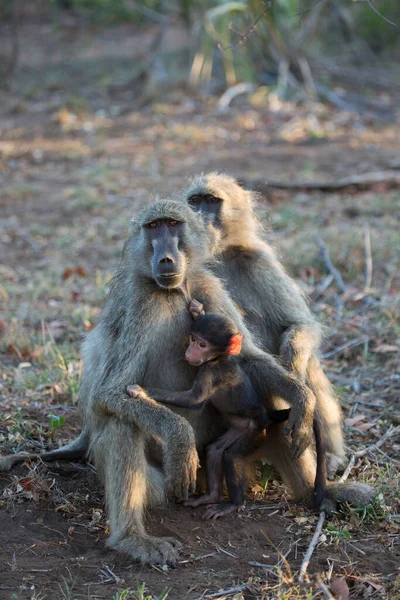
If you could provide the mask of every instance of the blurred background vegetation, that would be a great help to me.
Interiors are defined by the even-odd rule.
[[[242,1],[210,0],[150,0],[139,2],[126,0],[0,0],[0,82],[3,88],[9,86],[19,66],[19,59],[24,43],[21,29],[24,23],[35,19],[44,21],[54,28],[63,27],[72,19],[80,22],[81,28],[101,28],[129,23],[141,30],[149,29],[155,35],[138,63],[137,57],[125,74],[125,83],[146,82],[140,89],[152,92],[161,86],[178,84],[196,87],[207,93],[218,93],[238,84],[243,84],[232,92],[232,96],[250,90],[252,85],[262,86],[261,96],[272,89],[284,97],[295,95],[326,99],[338,105],[345,105],[348,99],[343,90],[332,90],[338,83],[351,92],[352,85],[382,88],[399,84],[396,75],[390,76],[390,66],[396,67],[400,53],[399,33],[400,15],[400,2],[396,0],[248,0]]]

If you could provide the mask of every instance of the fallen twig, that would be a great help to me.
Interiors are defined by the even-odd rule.
[[[344,189],[353,186],[365,189],[379,183],[384,183],[391,186],[396,187],[400,185],[400,173],[395,170],[386,170],[376,172],[351,175],[347,177],[331,181],[283,181],[245,180],[245,186],[263,193],[267,194],[271,188],[282,189],[293,189],[316,190],[327,191]]]
[[[318,541],[326,516],[325,511],[321,511],[314,534],[312,538],[306,553],[304,556],[303,561],[300,568],[299,577],[299,582],[303,583],[311,557]]]
[[[400,432],[400,426],[394,427],[391,425],[384,435],[377,442],[366,448],[358,451],[354,453],[354,457],[358,458],[362,457],[369,453],[369,452],[379,448],[391,437],[396,434]]]
[[[321,257],[324,263],[328,270],[333,276],[340,290],[343,292],[347,291],[347,287],[344,282],[340,273],[336,267],[333,264],[330,258],[329,251],[326,245],[321,238],[317,237],[316,242],[320,249]]]
[[[390,20],[380,13],[376,7],[373,4],[371,0],[365,0],[373,12],[374,12],[381,18],[386,22],[396,28],[398,28],[397,24]]]
[[[247,82],[243,82],[230,87],[221,95],[218,101],[217,106],[217,110],[220,112],[224,112],[229,107],[231,103],[237,96],[248,93],[252,93],[255,89],[255,86],[251,83]]]
[[[316,580],[317,587],[320,589],[323,595],[326,600],[335,600],[335,598],[329,590],[327,586],[323,583],[319,576]]]
[[[357,338],[341,345],[326,353],[322,354],[322,359],[327,359],[339,354],[344,350],[352,348],[362,344],[364,344],[369,341],[369,338],[365,337],[363,338]]]
[[[201,597],[202,600],[204,598],[209,599],[214,599],[219,598],[223,599],[224,596],[232,595],[238,593],[239,593],[247,588],[247,584],[242,584],[242,585],[231,588],[224,590],[220,590],[219,592],[211,594],[204,596]]]
[[[352,453],[348,464],[343,474],[339,480],[340,483],[346,481],[351,471],[354,466],[356,458],[360,458],[375,450],[377,450],[391,437],[399,432],[400,432],[400,426],[394,427],[391,425],[384,435],[375,443],[363,449],[356,452]]]
[[[237,46],[244,46],[247,42],[251,35],[255,30],[258,23],[266,14],[272,6],[273,2],[269,1],[269,2],[265,3],[265,8],[257,17],[247,31],[243,34],[239,34],[239,39],[235,42],[226,47],[222,47],[222,46],[219,42],[217,46],[220,50],[224,51],[229,50]]]
[[[364,239],[365,259],[365,274],[364,293],[367,293],[371,287],[372,281],[372,273],[373,269],[372,256],[370,234],[369,228],[370,227],[366,226],[363,235]]]

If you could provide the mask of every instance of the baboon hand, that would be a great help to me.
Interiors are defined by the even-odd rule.
[[[291,447],[293,458],[297,459],[301,456],[309,445],[310,445],[313,438],[313,427],[312,414],[311,418],[298,415],[292,406],[287,423],[283,431],[285,435],[291,434],[292,438],[292,443]]]
[[[199,317],[205,314],[204,307],[200,302],[194,299],[190,302],[189,309],[189,313],[190,311],[191,315],[194,320],[198,319]]]
[[[141,386],[137,385],[131,385],[127,387],[127,392],[130,397],[140,399],[146,399],[149,397],[148,396],[146,392]]]
[[[166,449],[165,455],[168,457],[166,467],[166,481],[167,493],[174,496],[179,501],[186,501],[190,495],[194,493],[196,488],[196,484],[197,470],[199,466],[199,460],[195,444],[194,442],[184,448],[174,448],[170,446]]]

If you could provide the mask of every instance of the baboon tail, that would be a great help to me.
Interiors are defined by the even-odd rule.
[[[0,458],[0,472],[5,472],[11,470],[15,465],[23,463],[26,459],[37,459],[39,458],[45,461],[68,460],[72,460],[86,456],[89,445],[89,431],[85,427],[77,438],[66,445],[60,448],[48,452],[40,453],[26,453],[24,452]]]
[[[334,483],[328,484],[325,498],[321,505],[320,510],[324,510],[328,514],[329,514],[336,510],[338,504],[346,502],[354,506],[362,508],[373,503],[375,496],[375,492],[369,485],[357,482],[347,482],[345,483]]]

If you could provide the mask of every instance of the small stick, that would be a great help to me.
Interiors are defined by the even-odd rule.
[[[316,242],[320,249],[322,259],[329,272],[332,274],[341,292],[347,291],[347,287],[344,282],[340,273],[336,267],[333,264],[330,258],[329,251],[326,245],[320,237],[316,237]]]
[[[344,483],[347,479],[351,471],[354,466],[355,462],[355,457],[354,453],[353,453],[350,458],[349,462],[344,472],[340,478],[338,482],[340,483]]]
[[[348,464],[343,474],[339,480],[339,483],[345,482],[347,479],[350,472],[354,466],[356,458],[360,458],[366,455],[372,451],[377,450],[391,437],[399,432],[400,432],[400,425],[394,428],[392,424],[384,435],[376,443],[356,452],[352,453]]]
[[[304,580],[310,560],[314,550],[319,538],[326,516],[325,511],[321,511],[320,514],[315,531],[301,565],[299,576],[299,582],[304,584]]]
[[[242,584],[242,585],[231,588],[224,590],[219,591],[219,592],[207,595],[201,597],[204,598],[210,599],[217,598],[221,598],[221,599],[225,596],[234,594],[239,593],[247,588],[247,584]]]
[[[319,577],[316,580],[317,585],[323,594],[324,598],[327,600],[335,600],[334,596],[332,594],[327,587],[322,581]]]
[[[386,22],[396,28],[398,28],[397,24],[390,20],[380,13],[376,7],[373,4],[371,0],[365,0],[373,12],[374,12]]]
[[[369,338],[364,337],[366,338],[357,338],[341,345],[328,352],[323,354],[322,357],[324,359],[330,358],[336,355],[341,353],[344,350],[363,344],[369,340]]]
[[[372,282],[372,275],[373,267],[372,256],[370,235],[370,231],[368,226],[366,226],[363,233],[364,240],[365,258],[365,276],[364,293],[366,293],[370,290]]]
[[[357,458],[364,456],[375,449],[379,449],[388,439],[399,432],[400,432],[400,425],[394,428],[392,424],[382,437],[382,438],[375,443],[362,450],[360,450],[354,453],[354,456]]]

